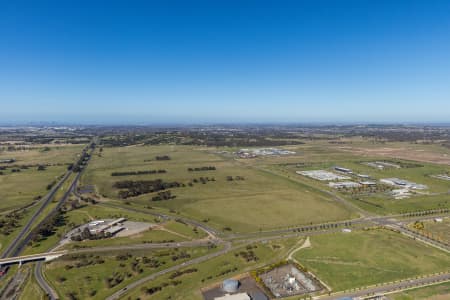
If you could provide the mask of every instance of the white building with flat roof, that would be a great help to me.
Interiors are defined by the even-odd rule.
[[[344,180],[348,180],[351,178],[350,177],[323,170],[310,170],[308,171],[296,171],[297,174],[309,177],[317,180],[324,181]]]
[[[356,182],[349,181],[345,181],[343,182],[330,182],[329,185],[330,187],[335,188],[356,188],[361,187],[361,184],[360,184]]]

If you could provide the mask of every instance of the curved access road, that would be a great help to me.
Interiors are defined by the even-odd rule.
[[[115,293],[105,300],[113,300],[118,299],[128,292],[130,290],[136,287],[149,281],[153,280],[158,277],[191,265],[197,264],[219,256],[223,255],[232,250],[231,243],[225,243],[225,247],[217,252],[211,253],[191,260],[171,267],[150,275],[139,280],[133,282],[128,285]]]
[[[50,300],[57,300],[59,299],[58,295],[54,289],[49,285],[43,275],[42,268],[43,261],[39,261],[35,267],[34,270],[34,274],[35,278],[42,289],[43,289]]]
[[[174,243],[176,242],[166,243],[151,243],[133,244],[112,246],[108,246],[87,248],[69,250],[68,254],[90,253],[93,252],[105,252],[127,250],[134,250],[157,249],[181,248],[192,247],[202,247],[210,245],[215,244],[208,240],[197,240],[195,241],[190,241],[182,242]]]

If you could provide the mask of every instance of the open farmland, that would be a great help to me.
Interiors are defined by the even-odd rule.
[[[402,279],[443,271],[448,271],[450,267],[450,255],[434,248],[399,234],[386,230],[370,230],[345,233],[329,234],[311,237],[311,247],[297,252],[294,257],[334,290],[343,290]]]
[[[182,146],[133,146],[117,148],[103,148],[103,152],[96,152],[91,163],[82,179],[85,184],[95,184],[100,195],[110,198],[118,198],[118,190],[113,188],[114,181],[123,180],[153,180],[158,178],[168,182],[176,181],[186,185],[170,190],[177,198],[165,201],[151,201],[153,194],[147,194],[125,200],[145,206],[157,206],[180,212],[182,214],[200,220],[207,220],[210,224],[219,228],[229,227],[234,231],[252,231],[313,222],[323,222],[348,218],[352,215],[346,208],[337,203],[327,195],[316,190],[247,164],[243,164],[234,159],[216,155],[211,150]],[[166,173],[146,175],[110,176],[114,172],[139,171],[146,170],[166,170]],[[217,169],[190,173],[187,169],[204,166],[213,166]],[[215,179],[206,183],[196,182],[201,176]],[[154,157],[168,155],[170,160],[157,161]],[[234,177],[232,181],[228,180],[228,176]],[[323,211],[329,211],[327,215],[322,214]]]
[[[2,192],[0,199],[0,211],[5,211],[18,208],[26,205],[30,203],[39,196],[43,196],[48,192],[47,186],[56,180],[60,176],[66,172],[68,164],[73,163],[76,159],[77,155],[81,152],[82,146],[79,145],[75,146],[44,147],[34,148],[30,150],[6,151],[0,152],[0,160],[14,158],[15,162],[7,164],[3,163],[0,166],[6,168],[0,171],[3,175],[0,175],[0,189]],[[37,171],[39,165],[45,166],[45,170]]]
[[[438,164],[450,166],[450,157],[448,148],[446,148],[438,144],[426,145],[428,144],[413,144],[405,142],[398,142],[386,144],[382,143],[368,143],[364,140],[355,139],[351,139],[351,145],[347,145],[343,146],[339,145],[333,145],[333,148],[341,151],[345,151],[353,154],[363,156],[395,158]]]

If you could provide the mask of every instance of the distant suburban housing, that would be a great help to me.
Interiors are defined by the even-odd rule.
[[[16,160],[12,158],[10,159],[2,159],[1,158],[0,163],[14,163],[15,161]]]

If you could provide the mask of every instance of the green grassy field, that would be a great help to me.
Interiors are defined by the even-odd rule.
[[[199,220],[209,220],[209,225],[219,228],[229,227],[236,232],[254,231],[291,225],[322,222],[346,219],[353,215],[350,211],[333,200],[327,195],[278,175],[267,172],[247,163],[215,154],[219,150],[179,146],[134,146],[118,148],[104,148],[101,157],[95,154],[82,180],[84,184],[95,184],[100,194],[110,198],[117,198],[118,191],[111,186],[118,180],[146,180],[160,178],[164,180],[185,183],[200,177],[213,177],[217,180],[204,184],[196,183],[192,186],[171,189],[176,198],[168,201],[150,201],[152,195],[148,194],[126,200],[144,206],[161,207],[180,212],[180,214]],[[167,174],[111,177],[113,171],[166,169]],[[216,171],[188,172],[189,167],[212,166],[217,167]],[[154,161],[155,155],[167,155],[172,158],[168,161]],[[227,182],[226,176],[243,176],[245,180]],[[326,210],[328,214],[321,214]]]
[[[130,283],[143,277],[187,260],[204,255],[217,249],[208,249],[204,247],[200,248],[188,249],[184,248],[179,250],[172,249],[166,250],[146,250],[140,253],[136,252],[128,256],[128,252],[106,253],[102,253],[98,255],[88,255],[85,257],[78,256],[74,257],[69,256],[65,258],[46,264],[44,269],[45,275],[55,288],[62,299],[69,298],[68,293],[74,293],[78,299],[104,299],[109,295]],[[172,256],[179,255],[183,251],[191,256],[173,261]],[[108,285],[107,278],[114,278],[115,282],[114,286]],[[123,254],[122,258],[117,257],[118,254]],[[145,257],[153,261],[146,261]],[[87,265],[90,262],[94,263]]]
[[[201,288],[206,289],[221,283],[225,279],[247,272],[268,264],[278,262],[286,258],[287,255],[294,245],[304,240],[292,239],[286,239],[284,240],[276,240],[265,243],[260,243],[252,244],[252,249],[259,260],[248,262],[234,254],[242,251],[246,251],[246,246],[236,249],[227,254],[196,265],[197,272],[186,274],[178,278],[182,282],[176,286],[168,286],[151,296],[146,294],[142,289],[158,286],[166,282],[170,282],[169,275],[160,277],[155,280],[136,288],[122,298],[127,300],[129,296],[132,299],[165,299],[169,298],[175,300],[202,300]]]
[[[56,180],[66,171],[66,166],[56,166],[52,167],[48,167],[45,171],[38,171],[34,168],[15,173],[9,173],[9,171],[3,175],[0,175],[0,190],[2,194],[0,202],[0,211],[5,212],[14,209],[22,207],[32,202],[35,197],[40,196],[45,196],[48,192],[47,185]]]
[[[312,248],[303,249],[295,254],[295,258],[336,291],[365,286],[373,284],[393,281],[436,272],[450,270],[450,255],[446,253],[393,232],[385,230],[371,230],[346,233],[329,234],[311,237]]]
[[[67,164],[72,163],[76,160],[76,156],[81,152],[82,146],[78,145],[75,146],[57,146],[49,147],[49,151],[43,151],[44,147],[26,151],[8,151],[0,152],[0,159],[13,158],[17,161],[11,164],[0,164],[9,168],[2,171],[4,175],[0,175],[0,190],[1,194],[0,203],[0,212],[6,211],[21,207],[32,202],[35,197],[40,196],[44,196],[48,191],[45,187],[67,171]],[[36,166],[29,167],[28,169],[21,169],[21,172],[11,172],[11,165],[38,165],[52,164],[43,171],[38,171]]]
[[[65,164],[74,162],[76,156],[80,154],[85,145],[38,145],[29,150],[5,151],[0,151],[0,159],[8,159],[13,158],[16,160],[13,165],[41,164]]]

